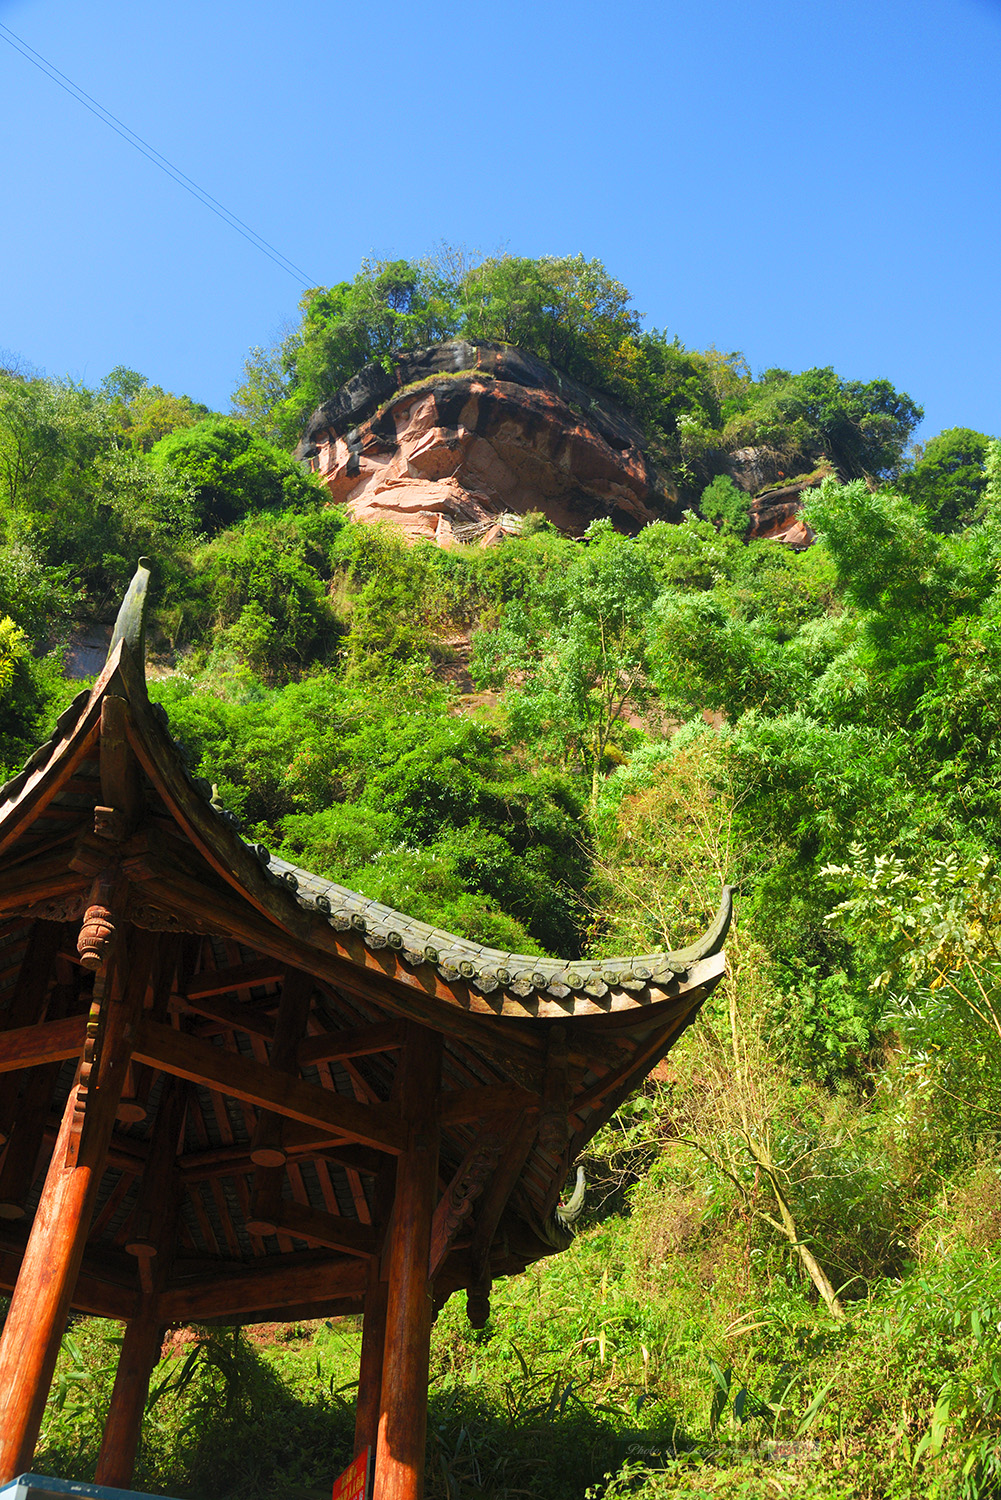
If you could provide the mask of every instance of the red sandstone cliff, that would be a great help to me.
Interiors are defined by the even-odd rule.
[[[472,541],[519,529],[522,515],[540,511],[563,532],[579,536],[594,518],[608,515],[619,529],[632,533],[656,518],[680,519],[680,507],[646,459],[641,429],[611,401],[566,378],[526,352],[497,344],[471,344],[458,340],[403,357],[390,372],[371,365],[314,414],[297,454],[323,475],[332,496],[360,520],[390,519],[412,537]]]

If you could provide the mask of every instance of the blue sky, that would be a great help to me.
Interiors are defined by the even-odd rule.
[[[646,320],[693,346],[743,350],[754,369],[832,365],[846,378],[886,377],[926,407],[923,437],[955,424],[1001,433],[997,356],[1001,343],[1001,0],[640,0],[434,5],[240,1],[0,0],[1,21],[323,285],[352,276],[364,255],[420,256],[442,239],[476,251],[597,256],[629,288]],[[0,40],[0,137],[3,141],[5,227],[0,239],[0,345],[51,373],[94,382],[122,363],[163,385],[225,410],[250,346],[268,343],[295,319],[301,287]]]

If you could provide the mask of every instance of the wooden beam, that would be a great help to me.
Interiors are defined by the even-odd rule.
[[[321,1304],[343,1298],[363,1298],[366,1282],[365,1261],[354,1257],[335,1261],[325,1260],[306,1265],[272,1265],[247,1271],[241,1275],[221,1275],[167,1288],[162,1296],[161,1311],[166,1322],[202,1321],[207,1318],[225,1320],[259,1315],[261,1309],[266,1308],[278,1313],[280,1309],[305,1304]]]
[[[283,977],[282,991],[269,1058],[271,1071],[293,1077],[297,1075],[296,1053],[306,1031],[314,986],[313,977],[301,970],[289,968]],[[251,1149],[251,1156],[259,1170],[255,1175],[253,1190],[255,1197],[262,1196],[261,1208],[265,1214],[281,1199],[281,1176],[270,1175],[284,1166],[288,1155],[281,1142],[283,1120],[281,1115],[267,1111],[259,1111]]]
[[[401,1021],[391,1020],[356,1028],[333,1031],[306,1039],[299,1046],[298,1061],[301,1068],[319,1063],[376,1054],[399,1048],[402,1042],[403,1028]]]
[[[60,1061],[33,1068],[26,1077],[19,1095],[15,1098],[16,1076],[9,1076],[6,1088],[9,1092],[12,1125],[0,1175],[0,1219],[19,1219],[25,1216],[27,1200],[45,1142],[50,1110],[61,1069]],[[48,1014],[51,1020],[64,1018],[67,1009],[75,999],[75,990],[69,982],[55,984],[49,1000]],[[59,957],[56,962],[56,974],[68,978],[71,972],[69,962]]]
[[[255,1234],[283,1233],[355,1256],[367,1259],[376,1257],[378,1253],[377,1235],[373,1229],[357,1221],[324,1212],[288,1199],[283,1199],[265,1223],[247,1223],[248,1232]]]
[[[25,1217],[27,1200],[37,1172],[45,1142],[46,1126],[50,1107],[61,1069],[59,1062],[32,1071],[17,1101],[18,1113],[4,1154],[0,1177],[0,1219],[17,1220]]]
[[[295,1120],[286,1119],[282,1139],[285,1147],[292,1155],[321,1156],[348,1169],[369,1173],[379,1172],[385,1164],[385,1158],[367,1148],[349,1143],[339,1132],[337,1138],[328,1129],[304,1124]]]
[[[397,1112],[388,1105],[362,1105],[287,1075],[273,1072],[269,1067],[213,1044],[187,1036],[161,1024],[145,1020],[139,1024],[134,1051],[135,1059],[225,1094],[329,1132],[329,1136],[347,1137],[393,1155],[402,1149],[403,1131]]]
[[[64,1061],[79,1056],[83,1050],[87,1027],[87,1016],[74,1016],[0,1033],[0,1074],[35,1067],[44,1064]]]
[[[513,1114],[525,1109],[540,1109],[540,1098],[527,1090],[512,1084],[462,1089],[445,1090],[441,1095],[440,1118],[442,1127],[446,1128],[461,1124],[475,1123],[502,1114]]]
[[[693,1021],[704,996],[696,995],[691,1010],[674,1013],[662,1028],[646,1038],[643,1046],[634,1053],[628,1071],[617,1079],[614,1089],[603,1092],[603,1098],[596,1106],[583,1128],[574,1134],[570,1149],[570,1160],[578,1155],[584,1146],[611,1117],[624,1098],[638,1086],[656,1064],[675,1044],[688,1025]],[[544,1212],[548,1212],[558,1197],[559,1187],[554,1185],[544,1206]]]
[[[472,1239],[471,1251],[478,1278],[485,1276],[489,1267],[490,1250],[502,1215],[532,1149],[537,1131],[537,1117],[534,1112],[526,1111],[511,1131],[508,1145],[483,1196]]]
[[[219,894],[179,873],[164,873],[145,880],[142,887],[150,899],[194,922],[205,922],[245,945],[304,969],[343,992],[463,1040],[467,1044],[504,1059],[507,1068],[517,1068],[524,1081],[541,1086],[543,1042],[527,1024],[523,1030],[518,1021],[508,1022],[501,1028],[465,1010],[428,965],[420,974],[407,972],[393,960],[393,972],[387,973],[359,936],[335,932],[318,918],[301,937],[286,930],[276,915],[263,924],[259,914],[247,904]],[[426,977],[431,993],[421,981]]]
[[[71,1306],[74,1310],[93,1316],[125,1320],[132,1315],[136,1302],[136,1288],[108,1278],[106,1253],[104,1256],[86,1255],[72,1295]],[[0,1290],[11,1293],[15,1288],[24,1253],[24,1243],[13,1244],[5,1238],[0,1241]]]
[[[84,893],[90,884],[88,878],[68,868],[65,855],[61,854],[36,864],[30,863],[0,874],[0,916],[12,913],[41,901],[58,899]]]
[[[542,1149],[557,1157],[561,1157],[567,1148],[571,1134],[569,1112],[573,1089],[569,1058],[567,1027],[561,1023],[548,1027],[546,1066],[539,1130],[539,1142]]]
[[[183,987],[182,996],[189,1001],[200,1000],[248,988],[281,982],[285,972],[285,965],[269,958],[265,958],[220,970],[206,970],[191,977]]]
[[[271,1040],[274,1034],[274,1025],[272,1021],[253,1007],[219,998],[190,998],[186,996],[174,996],[171,1005],[180,1011],[193,1013],[219,1023],[224,1029],[237,1030]]]
[[[137,762],[128,742],[129,710],[127,702],[120,696],[107,694],[101,704],[100,738],[100,779],[102,800],[106,807],[119,815],[120,827],[116,830],[119,838],[127,837],[138,823],[142,809],[142,793]]]
[[[160,1285],[164,1279],[162,1260],[172,1249],[170,1242],[173,1225],[176,1219],[179,1188],[175,1166],[179,1140],[182,1136],[188,1085],[173,1075],[165,1079],[151,1136],[137,1203],[131,1216],[125,1250],[139,1261],[141,1286],[146,1297],[155,1291],[152,1260],[159,1260],[155,1280]]]
[[[24,1028],[42,1020],[48,988],[54,965],[64,934],[64,924],[48,921],[34,921],[31,926],[13,995],[3,1014],[3,1027],[4,1031]]]
[[[241,1324],[255,1324],[279,1322],[301,1322],[314,1319],[332,1319],[359,1315],[363,1312],[364,1298],[362,1293],[356,1292],[344,1297],[326,1297],[303,1303],[284,1304],[271,1308],[257,1307],[239,1317]],[[233,1321],[232,1315],[217,1318],[206,1315],[198,1321],[209,1326],[230,1326]]]
[[[37,921],[32,924],[25,952],[19,968],[14,994],[4,1014],[3,1023],[6,1032],[32,1026],[41,1022],[45,1014],[50,980],[58,969],[58,955],[65,929],[62,924]],[[19,1115],[17,1079],[13,1078],[8,1081],[0,1100],[0,1143],[7,1140]],[[67,1006],[67,996],[60,988],[59,1005],[49,1013],[49,1020],[64,1017]]]

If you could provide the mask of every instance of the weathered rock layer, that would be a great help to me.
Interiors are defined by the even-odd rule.
[[[801,517],[804,493],[818,485],[834,471],[829,463],[821,462],[811,472],[789,479],[779,466],[783,461],[782,456],[768,447],[738,449],[728,456],[727,470],[737,486],[749,496],[749,515],[745,540],[769,539],[783,542],[796,550],[804,550],[815,541],[815,534]]]
[[[297,455],[323,476],[333,499],[346,505],[355,520],[391,520],[412,537],[472,541],[519,529],[524,514],[540,511],[563,532],[579,536],[593,519],[607,515],[620,530],[633,533],[655,518],[680,519],[680,508],[648,461],[640,428],[610,400],[558,373],[530,354],[507,346],[456,340],[405,356],[389,371],[371,364],[314,413]]]

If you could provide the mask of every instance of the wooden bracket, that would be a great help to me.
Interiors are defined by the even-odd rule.
[[[433,1280],[445,1259],[458,1231],[471,1215],[474,1201],[479,1197],[495,1169],[509,1134],[512,1122],[508,1120],[503,1130],[495,1130],[482,1134],[467,1153],[438,1204],[432,1220],[428,1275],[429,1280]]]
[[[467,1317],[470,1324],[474,1329],[483,1329],[489,1320],[491,1309],[490,1299],[492,1288],[492,1282],[488,1276],[479,1280],[467,1288]]]
[[[153,941],[144,933],[133,947],[129,964],[124,964],[125,944],[113,921],[104,922],[105,911],[114,917],[120,904],[123,883],[119,871],[106,872],[95,881],[94,891],[108,892],[111,906],[94,903],[86,915],[78,943],[82,963],[89,967],[83,953],[100,952],[73,1103],[73,1118],[68,1132],[65,1163],[69,1168],[80,1162],[92,1098],[100,1091],[115,1099],[113,1110],[116,1114],[126,1078],[154,956]],[[92,941],[95,929],[104,942],[100,950],[83,946]],[[88,918],[94,909],[100,913],[88,931]]]
[[[68,1168],[78,1165],[83,1134],[91,1091],[96,1082],[103,1029],[102,1023],[105,998],[105,984],[100,976],[95,982],[94,994],[87,1020],[84,1047],[79,1066],[77,1084],[73,1107],[73,1119],[68,1138],[65,1163]]]

